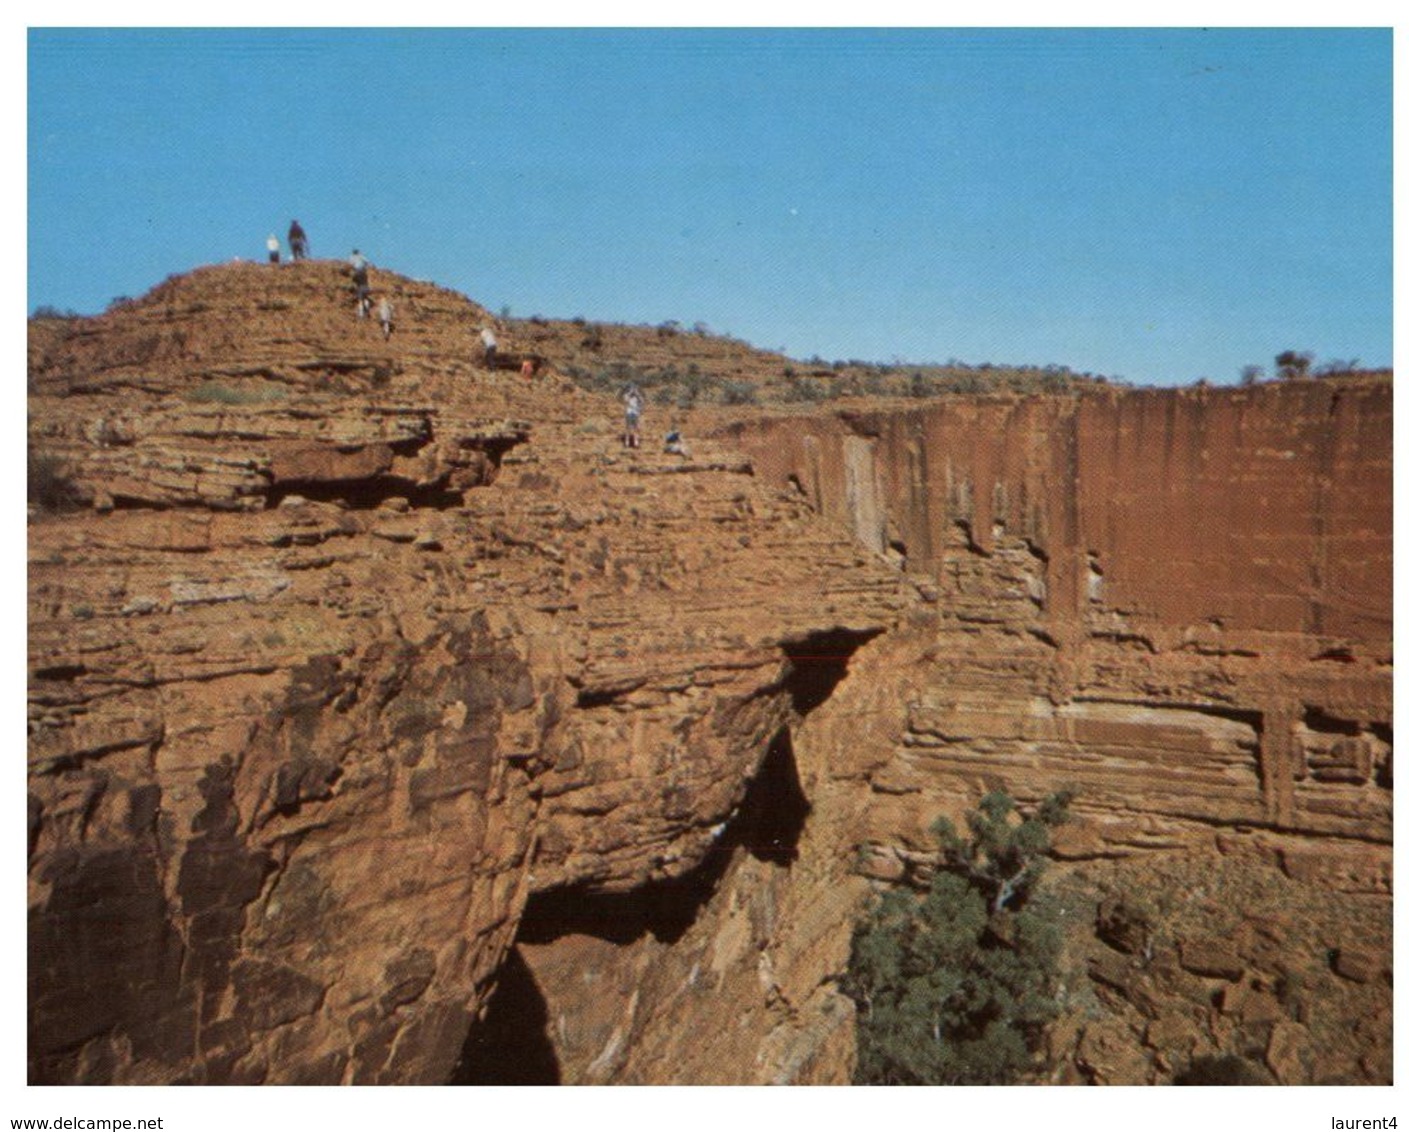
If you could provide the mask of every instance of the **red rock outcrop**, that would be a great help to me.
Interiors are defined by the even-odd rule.
[[[756,410],[693,415],[690,457],[620,448],[615,402],[574,388],[551,365],[559,323],[506,348],[549,355],[548,373],[531,381],[481,368],[474,330],[488,314],[454,293],[374,270],[371,284],[397,304],[393,338],[354,317],[345,268],[318,262],[202,269],[93,320],[35,323],[30,342],[30,1072],[32,1082],[845,1082],[851,1076],[852,1006],[837,990],[854,916],[874,886],[924,874],[934,860],[926,828],[1000,784],[1024,801],[1063,785],[1079,790],[1050,886],[1067,924],[1069,1010],[1051,1036],[1043,1080],[1167,1082],[1201,1057],[1237,1053],[1277,1081],[1388,1081],[1391,802],[1390,383],[1340,380],[1228,390],[1087,390],[1080,396],[950,398],[900,410],[875,402],[760,418]],[[692,336],[688,344],[736,375],[777,361]]]
[[[773,741],[797,716],[794,652],[816,638],[842,654],[895,621],[907,585],[789,499],[761,484],[735,452],[704,443],[689,461],[619,448],[612,405],[555,382],[508,384],[465,358],[478,311],[444,291],[374,274],[402,311],[392,341],[352,317],[340,268],[316,262],[275,269],[249,265],[199,271],[45,345],[31,373],[31,469],[54,512],[36,512],[30,527],[30,1069],[32,1081],[443,1082],[453,1075],[472,1018],[483,1007],[530,893],[573,884],[609,892],[679,875],[705,856]]]
[[[1110,846],[1181,841],[1237,826],[1266,847],[1306,845],[1285,835],[1316,835],[1322,861],[1344,851],[1371,871],[1353,882],[1386,889],[1391,821],[1391,387],[1387,381],[1281,383],[1240,390],[1110,391],[1081,396],[946,404],[899,414],[854,413],[818,420],[777,420],[730,430],[767,479],[794,487],[878,553],[888,553],[930,588],[936,604],[930,688],[907,712],[905,764],[921,774],[968,773],[972,767],[1020,778],[1036,794],[1067,780],[1081,785],[1088,831]]]
[[[767,479],[793,489],[918,580],[930,607],[855,656],[847,683],[793,737],[802,773],[831,779],[810,822],[835,826],[828,891],[838,892],[853,852],[867,875],[890,882],[914,875],[933,862],[932,820],[957,816],[995,786],[1029,802],[1059,787],[1076,789],[1078,820],[1061,831],[1057,878],[1068,934],[1074,1001],[1088,1002],[1053,1033],[1050,1079],[1126,1083],[1169,1081],[1199,1057],[1236,1053],[1282,1082],[1386,1082],[1390,1075],[1389,980],[1392,801],[1391,386],[1378,380],[1283,384],[1247,390],[1113,391],[1072,398],[948,402],[903,413],[856,412],[738,424],[728,430]],[[1143,907],[1150,931],[1140,948],[1112,947],[1100,903]],[[1374,974],[1358,984],[1336,966],[1342,954],[1365,955]],[[1196,957],[1205,940],[1219,939],[1225,962],[1211,966]]]

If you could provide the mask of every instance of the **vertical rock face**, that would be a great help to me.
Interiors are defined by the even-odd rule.
[[[908,743],[936,771],[1017,770],[1034,794],[1067,780],[1080,784],[1095,834],[1119,842],[1132,815],[1182,838],[1208,826],[1257,828],[1259,843],[1293,846],[1283,835],[1317,835],[1380,871],[1389,858],[1367,847],[1389,843],[1391,811],[1391,390],[1388,381],[1295,383],[1225,391],[1116,392],[1073,399],[998,400],[819,420],[777,420],[732,430],[767,479],[796,484],[819,511],[846,524],[863,544],[889,550],[932,589],[935,605],[930,691],[908,713]]]
[[[933,861],[932,820],[958,816],[995,787],[1029,803],[1060,787],[1077,790],[1077,821],[1062,830],[1051,886],[1066,928],[1070,1009],[1049,1040],[1047,1079],[1104,1083],[1168,1082],[1203,1057],[1239,1056],[1278,1082],[1387,1082],[1391,1071],[1389,1002],[1392,775],[1390,385],[1376,381],[1283,385],[1240,391],[1116,392],[1080,398],[951,402],[899,413],[855,412],[734,425],[728,431],[760,471],[905,568],[928,597],[904,627],[862,650],[835,696],[797,729],[793,747],[816,807],[808,821],[813,877],[794,873],[794,907],[844,893],[854,866],[879,882],[905,881]],[[827,982],[799,965],[774,963],[770,971],[803,979],[792,998],[827,1000]],[[1364,951],[1375,974],[1359,984],[1337,969],[1335,956]],[[1112,925],[1129,913],[1146,926],[1133,955]],[[846,1080],[846,1044],[821,1062],[825,1079]],[[764,950],[802,930],[802,918],[756,938]],[[639,1044],[673,1049],[664,1020]],[[1221,939],[1219,964],[1199,958]],[[768,1035],[787,1032],[781,1011]]]
[[[794,417],[728,429],[758,471],[909,572],[925,595],[900,628],[862,645],[847,660],[842,678],[769,754],[796,792],[768,798],[766,814],[804,813],[793,834],[758,838],[744,821],[686,887],[651,897],[652,914],[626,917],[621,907],[536,903],[519,946],[533,1011],[553,1052],[555,1080],[577,1083],[847,1083],[853,1070],[852,1004],[835,989],[868,883],[905,881],[934,861],[929,826],[938,815],[955,817],[998,786],[1029,802],[1063,786],[1077,788],[1077,820],[1063,830],[1048,884],[1067,938],[1067,1007],[1044,1052],[1043,1081],[1166,1084],[1208,1059],[1238,1058],[1252,1078],[1286,1083],[1385,1082],[1390,1078],[1390,679],[1388,385],[1242,391],[1114,394],[1087,401],[953,402],[916,412]],[[1167,472],[1189,418],[1196,434],[1241,437],[1228,449],[1208,445],[1181,484]],[[1140,432],[1111,472],[1111,429]],[[1219,541],[1263,549],[1233,570]],[[1281,507],[1293,497],[1338,509],[1285,517]],[[1100,477],[1077,458],[1080,435],[1095,454]],[[1312,577],[1348,579],[1317,591]]]

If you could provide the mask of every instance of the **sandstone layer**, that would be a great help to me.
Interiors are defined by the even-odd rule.
[[[320,262],[204,268],[94,319],[34,323],[30,343],[30,1078],[32,1082],[845,1082],[853,1060],[852,1006],[837,990],[853,918],[875,886],[921,877],[934,863],[927,827],[1000,785],[1025,802],[1070,785],[1078,796],[1050,893],[1068,924],[1068,1010],[1050,1038],[1044,1081],[1166,1082],[1200,1056],[1237,1052],[1277,1081],[1388,1081],[1391,816],[1390,382],[1336,379],[1234,390],[1136,391],[858,403],[764,416],[757,409],[685,414],[691,455],[660,453],[651,409],[646,448],[621,448],[617,405],[562,378],[559,327],[524,324],[506,347],[547,361],[534,379],[483,368],[474,333],[489,314],[455,293],[373,269],[399,313],[391,340],[354,314],[345,268]],[[689,337],[696,364],[748,372],[747,350]]]
[[[467,348],[482,312],[448,292],[374,275],[404,313],[391,341],[353,318],[339,267],[311,262],[277,270],[251,265],[203,270],[51,342],[31,366],[31,462],[64,510],[36,515],[30,527],[30,1076],[33,1081],[442,1082],[450,1077],[532,892],[578,884],[609,892],[679,875],[705,856],[774,739],[797,717],[794,649],[848,649],[895,622],[907,584],[755,475],[736,452],[704,443],[689,461],[619,447],[612,406],[546,379],[530,384],[482,370]]]

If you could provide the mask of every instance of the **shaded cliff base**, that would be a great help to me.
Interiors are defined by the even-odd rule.
[[[1391,901],[1370,894],[1329,894],[1246,858],[1193,854],[1061,865],[1050,874],[1038,899],[1053,909],[1064,934],[1063,1014],[1051,1029],[1033,1083],[1119,1085],[1177,1083],[1204,1062],[1236,1058],[1256,1082],[1290,1084],[1389,1084],[1392,1080]],[[809,973],[816,983],[800,1003],[788,999],[801,974],[793,919],[806,907],[826,909],[844,932],[842,914],[861,907],[865,890],[796,882],[781,868],[741,857],[677,940],[645,932],[626,938],[573,921],[535,922],[536,942],[519,944],[484,1021],[471,1032],[462,1084],[648,1083],[666,1074],[676,1083],[727,1084],[765,1076],[775,1083],[847,1083],[852,1065],[852,1004],[835,990],[835,971]]]

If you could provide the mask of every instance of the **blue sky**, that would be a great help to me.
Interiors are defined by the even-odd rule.
[[[344,257],[356,245],[380,266],[455,288],[497,311],[634,322],[695,322],[798,357],[1062,364],[1140,383],[1229,382],[1287,347],[1376,366],[1391,364],[1391,38],[1389,30],[410,30],[71,30],[29,32],[28,303],[91,312],[201,264],[262,256],[265,236],[301,219],[317,256]]]

